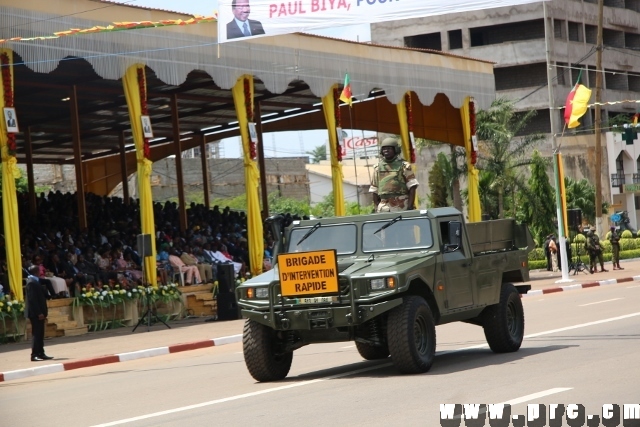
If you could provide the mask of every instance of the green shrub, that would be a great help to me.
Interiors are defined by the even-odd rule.
[[[603,250],[603,253],[611,253],[611,249],[612,245],[611,245],[610,241],[606,240],[601,240],[601,246]]]
[[[536,248],[531,251],[530,251],[528,255],[528,259],[530,262],[533,261],[544,260],[546,264],[546,259],[545,255],[544,250],[543,248]]]
[[[535,261],[530,261],[528,262],[529,270],[544,269],[546,269],[546,260],[533,260]]]
[[[620,240],[620,245],[621,251],[627,251],[637,249],[637,247],[635,239],[633,239],[629,238],[625,239],[624,238]]]
[[[580,243],[584,244],[586,241],[586,237],[582,234],[577,234],[574,238],[573,243],[577,243],[580,244]]]
[[[630,239],[634,238],[632,231],[626,230],[624,231],[623,231],[621,235],[621,239]]]

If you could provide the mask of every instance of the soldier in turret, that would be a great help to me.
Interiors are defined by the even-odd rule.
[[[369,190],[373,195],[373,200],[376,212],[388,212],[410,210],[415,209],[415,195],[418,183],[410,164],[402,159],[400,155],[401,150],[397,139],[393,138],[386,138],[382,141],[380,151],[381,157],[378,164],[374,168],[373,181]]]

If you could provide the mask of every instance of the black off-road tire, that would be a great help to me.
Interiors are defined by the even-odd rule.
[[[388,358],[390,353],[387,345],[379,346],[373,346],[373,345],[356,341],[356,347],[359,353],[363,359],[368,360],[379,360]]]
[[[524,333],[524,312],[520,296],[515,287],[511,284],[503,284],[501,289],[500,302],[486,308],[483,314],[483,326],[485,337],[492,351],[496,353],[516,352],[522,344]]]
[[[260,382],[278,381],[285,378],[289,372],[292,362],[293,352],[277,353],[277,348],[275,332],[271,328],[251,320],[245,322],[243,333],[243,350],[245,363],[249,372],[254,379]]]
[[[423,298],[416,296],[405,297],[403,304],[390,311],[387,326],[387,339],[391,356],[394,363],[399,372],[408,374],[421,373],[427,372],[431,367],[434,359],[436,344],[436,338],[435,325],[430,307]]]

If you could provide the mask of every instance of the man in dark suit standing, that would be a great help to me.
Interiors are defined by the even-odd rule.
[[[46,319],[48,315],[48,309],[46,301],[45,291],[38,277],[39,270],[39,266],[32,266],[28,269],[30,274],[27,279],[27,314],[32,326],[32,344],[31,361],[41,361],[53,359],[53,357],[47,356],[44,351],[44,338]]]
[[[227,39],[231,39],[265,34],[262,24],[256,20],[249,20],[250,9],[249,0],[232,0],[232,12],[234,15],[234,19],[227,24]]]

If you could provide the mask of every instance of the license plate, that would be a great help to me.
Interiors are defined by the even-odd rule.
[[[297,298],[296,301],[297,304],[308,304],[327,303],[337,302],[337,297],[311,297],[307,298]]]

